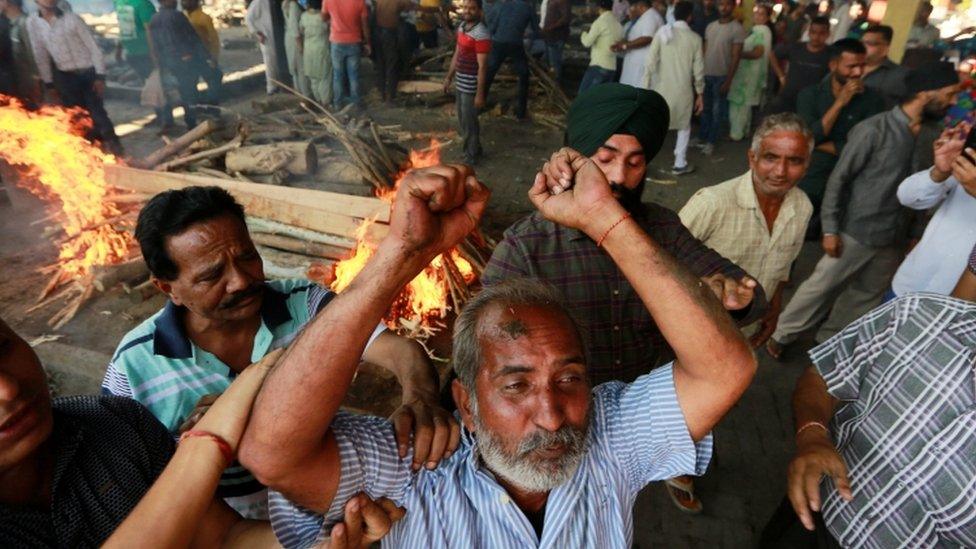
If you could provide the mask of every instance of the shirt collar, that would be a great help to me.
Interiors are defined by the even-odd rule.
[[[900,105],[891,108],[890,114],[894,119],[907,129],[911,122],[911,120],[908,116],[903,110]]]
[[[749,170],[740,177],[735,190],[736,201],[738,206],[747,209],[758,209],[758,204],[754,189],[751,170]]]
[[[153,350],[154,354],[173,359],[184,359],[193,357],[193,347],[180,319],[180,314],[181,307],[177,306],[171,301],[167,302],[162,312],[155,321],[155,330],[153,334]],[[260,314],[263,322],[269,329],[273,329],[293,318],[287,306],[288,295],[278,291],[269,285],[265,284]]]

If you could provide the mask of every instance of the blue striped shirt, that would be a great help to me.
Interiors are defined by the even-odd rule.
[[[341,476],[337,493],[328,512],[323,517],[291,503],[283,495],[270,490],[269,501],[272,524],[280,543],[287,548],[311,546],[341,518],[345,502],[360,491],[374,498],[388,497],[407,509],[407,516],[395,525],[383,542],[383,547],[494,548],[578,547],[629,548],[632,540],[632,508],[638,492],[651,481],[687,474],[703,474],[709,462],[712,448],[711,435],[696,444],[691,440],[674,388],[672,365],[668,365],[638,378],[633,383],[609,382],[594,388],[588,450],[572,480],[549,492],[541,541],[529,521],[478,458],[473,435],[465,431],[458,450],[434,471],[411,472],[411,456],[399,459],[392,425],[385,419],[340,413],[332,424],[341,457]]]

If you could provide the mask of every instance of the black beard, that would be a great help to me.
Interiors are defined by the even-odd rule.
[[[646,180],[642,180],[636,188],[630,189],[621,184],[615,183],[611,183],[611,191],[619,194],[618,202],[630,213],[634,215],[639,213],[643,207],[641,200],[644,189],[646,184]]]

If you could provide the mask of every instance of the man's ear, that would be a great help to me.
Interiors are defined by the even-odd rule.
[[[475,432],[473,417],[471,410],[471,394],[468,390],[457,378],[452,381],[452,395],[458,410],[460,412],[463,425],[471,432]]]
[[[155,276],[150,276],[150,280],[153,285],[161,292],[169,297],[172,302],[176,305],[181,305],[176,298],[172,295],[172,284],[166,281],[160,279]]]

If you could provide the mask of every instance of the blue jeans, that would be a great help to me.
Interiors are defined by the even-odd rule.
[[[606,69],[591,64],[587,69],[584,74],[579,88],[578,93],[582,93],[591,87],[600,84],[614,81],[615,71]]]
[[[560,80],[562,76],[563,62],[563,53],[565,42],[563,41],[555,41],[551,42],[546,42],[546,53],[549,66],[554,71],[556,80]]]
[[[332,43],[331,49],[333,88],[333,107],[338,110],[350,102],[358,106],[360,102],[359,87],[359,74],[361,47],[359,43],[348,44]],[[348,94],[346,85],[348,80]]]
[[[728,121],[728,99],[719,92],[725,80],[725,76],[705,76],[705,85],[703,101],[704,107],[700,122],[699,139],[710,144],[716,143],[723,124]]]

